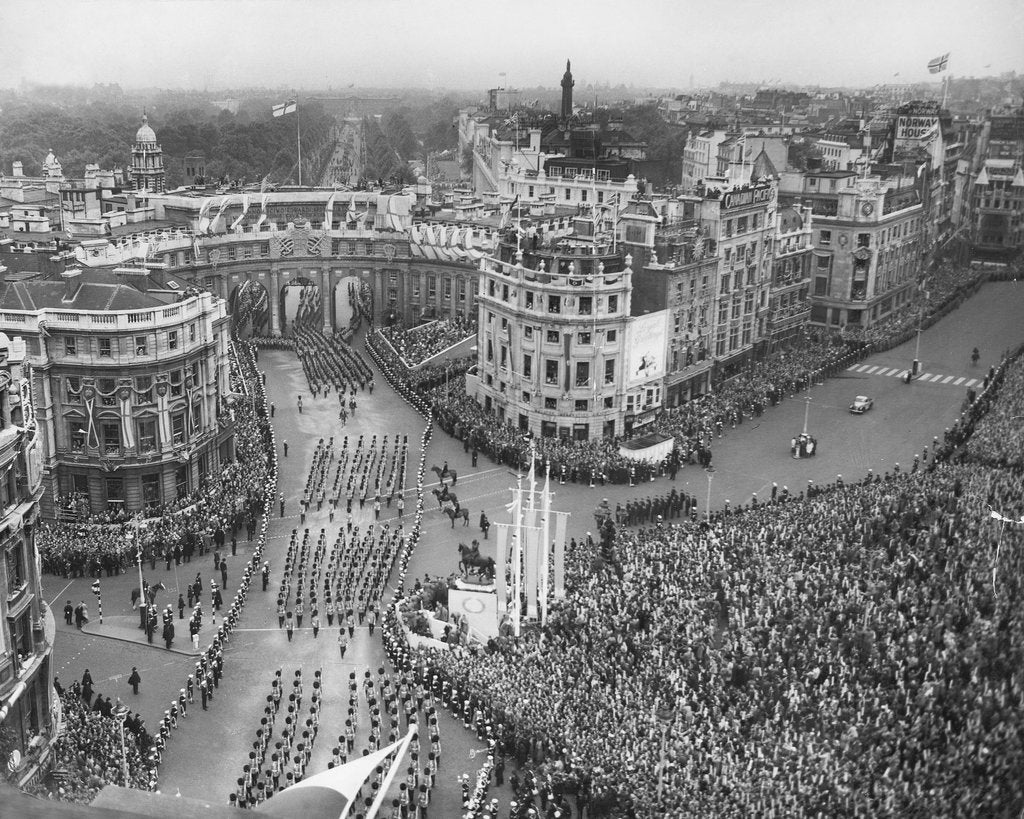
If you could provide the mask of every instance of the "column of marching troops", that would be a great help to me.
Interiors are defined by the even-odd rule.
[[[328,536],[325,528],[321,528],[314,544],[309,528],[305,529],[300,537],[298,529],[293,529],[285,559],[285,564],[277,600],[278,627],[287,629],[290,642],[295,628],[301,629],[308,604],[315,639],[321,627],[320,613],[322,604],[328,627],[333,627],[335,614],[338,619],[340,645],[345,646],[344,631],[347,627],[351,638],[357,612],[360,625],[367,619],[372,633],[378,618],[378,605],[392,567],[405,539],[401,524],[393,530],[387,521],[379,528],[371,521],[361,535],[358,524],[339,528],[334,544],[328,552]],[[319,591],[322,578],[322,597]]]
[[[352,516],[354,502],[358,498],[360,509],[364,508],[372,490],[372,507],[375,517],[379,519],[383,506],[390,508],[396,497],[399,517],[403,516],[405,504],[403,492],[408,458],[408,440],[406,435],[400,442],[396,435],[389,457],[387,434],[378,445],[377,435],[373,435],[367,446],[361,434],[354,447],[350,449],[348,435],[343,438],[340,451],[336,456],[333,435],[326,441],[321,438],[314,451],[311,466],[300,503],[302,523],[315,502],[317,511],[321,511],[325,503],[330,503],[330,519],[332,523],[339,503],[344,495],[347,515]],[[329,487],[331,467],[337,458],[337,464]]]
[[[356,672],[350,672],[348,680],[348,705],[344,730],[332,748],[328,770],[396,742],[414,723],[418,727],[411,741],[405,770],[396,776],[397,790],[390,802],[392,817],[425,819],[442,754],[434,693],[407,674],[393,676],[380,667],[375,676],[367,669],[360,681]],[[315,670],[308,710],[304,710],[303,670],[296,669],[286,698],[287,680],[280,667],[272,678],[263,713],[248,759],[229,799],[231,805],[243,808],[254,807],[280,791],[304,779],[319,733],[323,691],[321,670]],[[356,819],[364,817],[383,786],[389,764],[379,764],[356,796],[351,814]],[[364,719],[368,729],[364,747],[356,753],[357,733]],[[284,714],[277,740],[274,736],[280,714]],[[363,705],[368,718],[361,716]]]

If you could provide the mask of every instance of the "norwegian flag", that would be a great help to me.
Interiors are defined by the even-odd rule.
[[[933,74],[940,73],[946,70],[947,68],[950,53],[947,53],[933,59],[928,64],[928,71]]]

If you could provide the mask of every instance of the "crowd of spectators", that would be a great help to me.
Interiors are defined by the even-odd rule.
[[[1008,368],[999,398],[976,426],[966,445],[966,453],[973,462],[1000,468],[1012,468],[1024,464],[1024,366],[1017,362]]]
[[[228,410],[235,423],[235,461],[223,465],[216,473],[207,476],[200,491],[189,496],[187,505],[183,500],[162,508],[161,516],[142,518],[137,525],[138,543],[144,561],[152,565],[171,556],[189,561],[193,553],[202,553],[214,546],[221,546],[244,527],[251,540],[266,500],[264,486],[269,466],[267,428],[258,419],[253,402],[243,388],[237,366],[232,367],[234,395]],[[97,513],[84,521],[64,520],[41,526],[37,539],[44,571],[67,577],[118,574],[133,567],[137,561],[136,526],[122,511]]]
[[[450,386],[476,363],[472,356],[450,359],[443,363],[422,365],[414,369],[409,368],[391,345],[383,342],[383,337],[376,332],[367,335],[366,346],[380,367],[387,373],[390,382],[414,393],[423,394],[445,385],[446,381]]]
[[[482,650],[410,650],[394,618],[388,622],[386,644],[395,658],[481,715],[500,748],[537,765],[538,786],[574,795],[590,816],[788,816],[1017,815],[1024,803],[1024,588],[1024,527],[992,520],[993,508],[1014,522],[1024,517],[1020,438],[1001,444],[1020,402],[1021,361],[994,371],[984,391],[920,468],[833,485],[712,516],[710,521],[661,522],[626,533],[607,520],[597,541],[589,539],[567,553],[567,598],[554,606],[548,627],[528,629],[519,641],[501,637]]]
[[[701,451],[709,451],[715,438],[749,418],[759,416],[766,409],[851,361],[854,354],[849,346],[833,337],[808,339],[792,348],[778,351],[766,357],[757,367],[721,384],[717,390],[685,404],[665,410],[644,431],[674,436],[677,463],[700,463]],[[466,395],[464,377],[437,384],[428,395],[441,428],[498,462],[520,467],[528,464],[530,442],[522,433],[485,411],[471,396]],[[620,453],[620,445],[625,438],[585,440],[540,437],[534,441],[538,458],[551,464],[553,476],[564,480],[621,483],[641,481],[671,469],[672,464],[630,459]]]
[[[128,712],[118,713],[109,698],[96,693],[94,702],[91,684],[85,691],[77,681],[66,690],[60,689],[60,681],[54,681],[59,693],[64,730],[55,741],[53,749],[53,769],[48,797],[59,801],[89,803],[107,783],[142,789],[149,788],[150,774],[146,761],[152,742],[141,718]],[[121,719],[124,723],[124,754],[121,743]],[[127,766],[128,781],[123,777]]]
[[[410,369],[418,365],[471,336],[475,336],[477,332],[477,320],[457,315],[450,318],[437,320],[415,328],[407,328],[396,325],[383,327],[378,331]]]

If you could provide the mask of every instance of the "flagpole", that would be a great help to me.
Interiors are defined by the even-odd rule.
[[[367,814],[367,819],[375,819],[379,811],[398,770],[400,762],[404,756],[411,742],[412,737],[418,729],[417,723],[412,723],[409,727],[407,734],[400,748],[396,750],[394,759],[391,764],[377,795]],[[345,813],[347,813],[352,802],[346,805]]]
[[[540,582],[541,596],[540,600],[541,608],[541,626],[547,626],[549,577],[548,572],[549,563],[548,558],[548,551],[550,543],[550,527],[551,503],[550,480],[550,464],[549,460],[546,464],[546,471],[543,502],[542,540],[540,552]]]
[[[297,99],[296,101],[296,107],[297,139],[298,167],[298,186],[302,187],[301,152],[300,121],[301,115],[297,105]]]
[[[522,477],[520,473],[517,477],[516,499],[517,497],[515,529],[515,540],[513,552],[513,593],[514,597],[512,611],[514,612],[513,627],[514,636],[519,637],[521,633],[521,597],[522,575],[521,564],[522,558],[523,514],[522,491]]]

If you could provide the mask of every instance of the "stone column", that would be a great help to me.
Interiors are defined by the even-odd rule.
[[[270,276],[269,298],[270,312],[270,333],[272,337],[277,337],[281,336],[280,318],[280,275],[276,266],[272,268]]]
[[[320,270],[320,285],[323,319],[323,331],[325,335],[330,335],[333,329],[332,314],[332,306],[330,296],[331,291],[330,284],[331,279],[328,265],[323,265]]]

